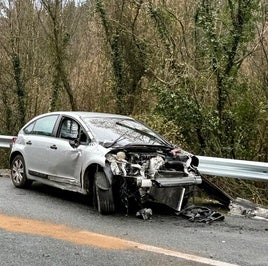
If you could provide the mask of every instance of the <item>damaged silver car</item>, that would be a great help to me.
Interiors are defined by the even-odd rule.
[[[113,213],[116,208],[124,209],[128,214],[129,207],[133,205],[138,210],[144,209],[148,202],[155,202],[164,204],[176,210],[180,211],[194,191],[196,185],[200,184],[202,180],[197,170],[198,158],[171,144],[151,129],[130,117],[103,113],[79,112],[53,112],[36,117],[26,124],[19,132],[13,143],[10,157],[11,173],[11,179],[14,185],[20,188],[27,187],[34,181],[66,190],[78,192],[89,195],[96,209],[103,214]]]

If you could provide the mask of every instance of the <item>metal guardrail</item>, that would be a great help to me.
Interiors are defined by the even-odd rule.
[[[0,147],[3,148],[10,148],[11,143],[12,145],[12,141],[14,137],[15,136],[12,136],[0,135]]]
[[[240,160],[228,159],[202,156],[198,156],[199,160],[199,164],[198,169],[201,174],[227,177],[245,179],[257,181],[268,181],[268,163],[263,162],[259,162]],[[11,143],[14,136],[10,136],[0,135],[0,147],[5,148],[10,148]]]
[[[262,162],[258,162],[242,160],[229,159],[219,158],[212,157],[198,156],[199,160],[199,164],[198,169],[201,174],[227,177],[244,179],[256,181],[268,181],[268,163]]]

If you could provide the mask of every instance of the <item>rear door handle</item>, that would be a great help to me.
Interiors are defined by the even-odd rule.
[[[57,149],[57,147],[54,143],[54,145],[50,146],[51,149]]]
[[[30,140],[25,143],[28,145],[32,145],[32,142]]]

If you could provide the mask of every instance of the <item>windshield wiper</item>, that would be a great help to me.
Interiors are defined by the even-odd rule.
[[[115,145],[118,141],[123,139],[123,137],[128,133],[126,132],[125,132],[122,134],[109,145],[105,148],[109,148]]]

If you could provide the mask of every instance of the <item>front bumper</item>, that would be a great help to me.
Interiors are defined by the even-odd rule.
[[[178,178],[178,174],[171,171],[167,172],[165,172],[165,174],[158,175],[152,179],[145,179],[141,177],[137,177],[137,185],[140,187],[151,187],[153,186],[165,188],[175,187],[188,186],[193,185],[197,185],[202,183],[202,179],[201,176],[197,175],[191,174],[187,176],[179,176]]]

